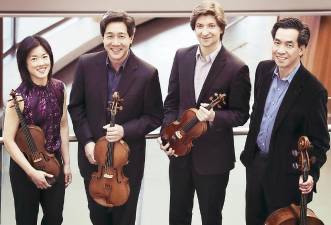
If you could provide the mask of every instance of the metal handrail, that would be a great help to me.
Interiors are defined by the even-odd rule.
[[[245,127],[241,127],[243,128],[235,128],[234,127],[233,132],[235,136],[242,135],[247,135],[249,129]],[[155,139],[159,137],[161,135],[158,133],[150,133],[145,136],[146,139]],[[77,142],[77,139],[75,135],[71,134],[69,136],[69,142]],[[3,137],[0,137],[0,145],[3,145]],[[329,127],[329,131],[330,133],[331,126]]]
[[[233,134],[234,136],[238,136],[247,135],[249,130],[249,128],[247,127],[239,127],[237,128],[233,128]],[[150,133],[145,136],[146,139],[155,139],[159,137],[159,133]],[[69,142],[77,142],[77,139],[75,135],[71,134],[69,136]],[[0,145],[3,145],[3,137],[0,137]],[[329,123],[328,127],[328,131],[331,132],[331,126]]]

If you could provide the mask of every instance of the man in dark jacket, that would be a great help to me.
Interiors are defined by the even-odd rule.
[[[68,109],[72,118],[74,130],[78,140],[78,161],[81,174],[84,180],[91,220],[94,225],[134,225],[135,221],[137,202],[144,170],[145,154],[145,135],[160,126],[163,116],[162,98],[158,76],[158,71],[152,66],[137,57],[130,49],[133,40],[135,29],[135,23],[133,18],[124,12],[114,11],[108,11],[100,23],[100,28],[105,50],[81,56],[79,60],[70,96],[70,103]],[[130,147],[129,162],[124,168],[124,174],[129,178],[130,194],[128,201],[122,206],[109,209],[97,204],[91,197],[89,193],[89,185],[91,177],[91,173],[97,170],[96,162],[94,158],[94,146],[98,139],[104,135],[109,142],[115,142],[123,139]],[[107,110],[108,102],[112,100],[112,95],[116,90],[123,99],[123,109],[116,114],[114,127],[109,126],[110,114]]]
[[[326,160],[326,152],[329,148],[329,136],[327,122],[327,92],[320,82],[302,65],[300,60],[304,53],[310,37],[309,28],[296,18],[285,18],[277,22],[272,29],[273,44],[272,51],[273,60],[264,61],[260,62],[256,70],[254,93],[254,103],[250,123],[250,127],[244,150],[241,155],[241,160],[246,168],[246,225],[263,225],[267,217],[271,212],[294,203],[299,203],[301,194],[307,194],[310,201],[312,197],[312,191],[315,187],[319,177],[319,170]],[[292,149],[297,149],[298,140],[300,136],[307,136],[312,144],[309,155],[314,158],[307,181],[303,181],[299,171],[293,166],[297,159],[292,153]]]
[[[184,111],[190,108],[198,108],[196,115],[199,120],[208,123],[208,128],[206,133],[194,140],[191,152],[187,155],[180,157],[171,156],[169,169],[170,185],[170,206],[169,221],[170,225],[187,225],[191,224],[194,191],[196,191],[203,225],[222,225],[222,210],[230,172],[234,167],[235,158],[233,134],[233,127],[242,125],[247,121],[249,114],[250,83],[248,67],[238,58],[226,49],[221,40],[225,30],[224,11],[217,1],[204,1],[193,9],[190,24],[196,35],[200,45],[179,49],[175,56],[169,81],[168,94],[164,103],[165,111],[165,117],[162,128],[181,117]],[[206,110],[204,103],[210,103],[209,98],[216,93],[226,94],[226,103],[221,110],[217,109]],[[172,149],[166,150],[167,145],[160,145],[170,156],[174,153]]]

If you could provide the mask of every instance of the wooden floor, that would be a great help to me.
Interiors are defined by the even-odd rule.
[[[135,42],[132,48],[136,54],[158,68],[163,96],[165,98],[170,69],[176,49],[197,43],[195,37],[189,26],[186,19],[162,19],[149,22],[138,29]],[[138,204],[137,219],[136,225],[168,225],[169,198],[168,165],[168,158],[159,149],[155,140],[147,140],[147,148],[145,174]],[[276,17],[251,16],[241,18],[234,24],[227,29],[223,41],[225,46],[249,65],[252,84],[256,66],[260,60],[271,58],[271,38],[270,31]],[[86,225],[90,224],[86,198],[82,179],[79,174],[77,162],[77,143],[70,143],[71,164],[73,173],[73,183],[67,188],[64,209],[64,220],[63,225]],[[223,213],[223,225],[245,225],[244,216],[245,169],[239,161],[231,172]],[[331,185],[331,164],[329,159],[321,172],[321,178],[318,184],[318,192],[315,196],[314,201],[309,205],[324,222],[324,224],[331,224],[331,199],[328,193],[328,189]],[[8,154],[3,154],[3,166],[1,214],[1,225],[15,225],[13,200],[8,175]],[[235,136],[235,142],[236,156],[238,157],[243,148],[246,136]],[[195,202],[192,224],[197,225],[201,224],[199,208],[196,200]],[[67,88],[70,92],[70,83]]]

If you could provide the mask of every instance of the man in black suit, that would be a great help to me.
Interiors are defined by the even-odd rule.
[[[270,213],[280,208],[285,207],[293,203],[299,204],[301,193],[308,194],[309,200],[313,199],[311,190],[316,190],[316,182],[318,181],[320,167],[326,162],[326,152],[329,148],[329,136],[327,124],[327,92],[320,82],[302,65],[300,60],[304,53],[310,37],[309,28],[296,18],[287,18],[277,21],[272,30],[273,43],[272,52],[273,60],[264,61],[260,62],[256,70],[254,93],[254,102],[249,131],[244,150],[241,155],[241,160],[246,168],[246,225],[262,225]],[[292,150],[297,148],[298,138],[303,135],[308,136],[312,144],[313,148],[309,150],[309,155],[315,158],[314,162],[311,166],[307,182],[303,182],[299,171],[291,166],[296,162],[296,157],[292,155]]]
[[[234,168],[235,157],[233,133],[232,128],[244,124],[249,116],[250,81],[248,67],[243,62],[228,51],[221,42],[226,26],[223,9],[217,1],[204,1],[193,10],[190,23],[192,29],[196,34],[199,44],[186,48],[179,49],[175,56],[169,81],[168,94],[164,103],[165,111],[165,117],[162,128],[174,121],[179,120],[184,111],[190,108],[198,108],[196,115],[200,121],[206,121],[208,125],[207,132],[193,141],[193,149],[188,155],[181,157],[173,157],[174,151],[167,148],[168,144],[159,146],[170,156],[169,176],[170,180],[170,203],[169,224],[174,225],[187,225],[191,224],[194,193],[197,193],[201,215],[203,225],[222,225],[222,211],[230,170]],[[208,110],[204,107],[214,93],[226,93],[226,103],[221,110],[212,109]]]
[[[135,23],[133,18],[124,12],[116,11],[108,11],[100,23],[100,28],[105,50],[95,53],[87,54],[80,57],[70,96],[70,103],[68,108],[73,122],[74,130],[78,140],[78,161],[81,174],[84,180],[91,220],[94,225],[134,225],[135,221],[137,202],[144,170],[145,152],[145,135],[161,125],[163,114],[162,99],[157,70],[134,55],[130,48],[133,40],[135,29]],[[119,207],[107,208],[97,204],[91,197],[88,190],[92,172],[97,170],[96,162],[94,158],[94,150],[95,142],[104,135],[109,142],[115,142],[121,139],[127,142],[130,148],[129,163],[124,169],[125,176],[129,177],[130,195],[127,203]],[[109,127],[110,116],[106,109],[114,91],[118,91],[123,100],[123,110],[118,112],[114,127]]]

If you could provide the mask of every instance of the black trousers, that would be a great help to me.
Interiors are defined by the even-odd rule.
[[[246,225],[263,225],[266,219],[269,214],[269,211],[265,195],[265,190],[263,186],[263,178],[266,172],[267,162],[268,161],[267,157],[259,154],[258,153],[250,167],[246,168],[246,208],[245,212],[246,216]]]
[[[85,178],[84,179],[84,184],[88,202],[88,206],[90,213],[90,218],[93,225],[135,225],[136,213],[137,204],[141,185],[141,180],[134,180],[133,178],[129,179],[130,191],[129,199],[123,206],[115,207],[110,208],[104,207],[96,203],[91,197],[89,193],[90,176]]]
[[[10,178],[14,200],[15,209],[16,225],[36,225],[37,221],[39,208],[39,204],[41,205],[43,212],[43,217],[40,225],[58,225],[62,224],[63,218],[62,214],[64,201],[65,192],[64,175],[62,169],[56,183],[49,188],[44,190],[38,189],[35,185],[21,168],[12,160],[10,162]]]
[[[197,193],[202,223],[204,225],[222,225],[222,212],[229,176],[229,171],[223,174],[205,175],[198,174],[193,167],[190,154],[183,160],[186,162],[181,162],[181,166],[174,165],[174,159],[170,161],[169,171],[170,185],[170,200],[169,223],[171,225],[190,225],[192,220],[192,212],[195,190]]]
[[[246,168],[246,225],[263,225],[268,216],[273,212],[278,209],[289,206],[292,203],[299,204],[301,194],[298,185],[299,175],[290,173],[279,173],[279,177],[274,177],[268,173],[267,168],[268,160],[267,156],[257,154],[252,164]],[[312,192],[307,197],[309,203],[312,198]]]

